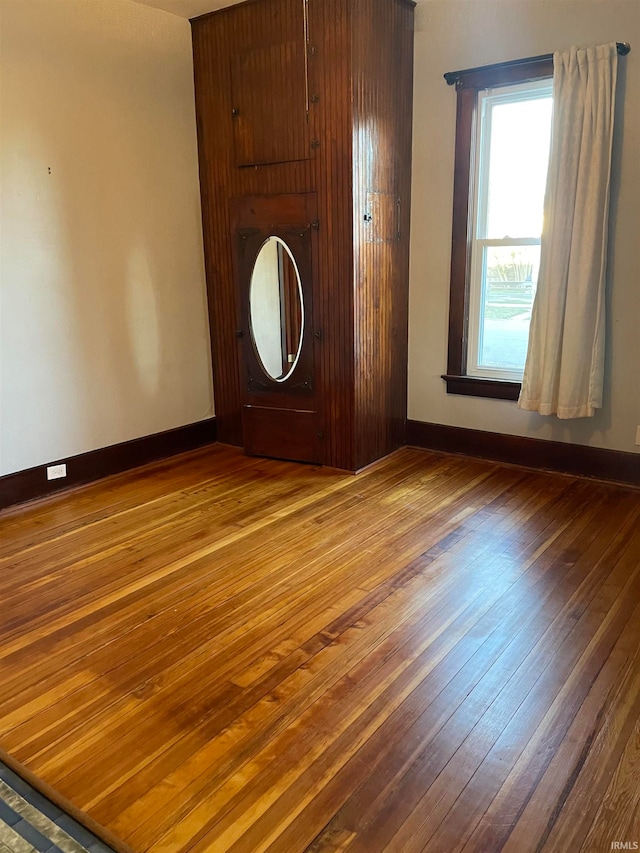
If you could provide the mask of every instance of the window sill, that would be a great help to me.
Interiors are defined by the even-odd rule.
[[[446,374],[441,376],[446,382],[448,394],[454,394],[517,401],[520,393],[521,383],[507,380],[488,379],[477,377],[450,375]]]

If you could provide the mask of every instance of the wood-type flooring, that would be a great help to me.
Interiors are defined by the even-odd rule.
[[[640,492],[633,489],[405,448],[356,476],[304,465],[246,457],[233,448],[213,446],[0,514],[0,748],[138,853],[259,853],[403,853],[465,851],[610,851],[615,843],[640,843]]]

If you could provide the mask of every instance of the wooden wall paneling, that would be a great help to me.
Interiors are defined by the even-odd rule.
[[[306,224],[317,216],[317,203],[315,193],[297,193],[264,194],[246,195],[236,198],[230,198],[229,202],[232,232],[241,227],[255,228],[262,230],[267,229],[275,225],[293,225]]]
[[[353,266],[351,186],[352,176],[351,135],[351,73],[350,42],[351,6],[344,0],[309,0],[309,76],[312,96],[319,96],[315,112],[317,148],[316,173],[319,208],[319,244],[317,302],[318,330],[322,336],[319,348],[322,383],[322,409],[326,464],[339,468],[352,469],[354,464],[353,315],[353,295],[352,288]]]
[[[206,273],[211,339],[213,377],[219,440],[224,443],[241,444],[240,398],[235,335],[235,302],[231,282],[231,257],[228,229],[226,194],[222,189],[228,171],[225,147],[231,129],[224,120],[224,101],[225,67],[220,55],[222,47],[215,28],[196,24],[192,27],[194,62],[194,73]]]
[[[408,269],[411,145],[413,39],[413,4],[392,0],[357,0],[353,4],[352,50],[353,60],[353,128],[355,271],[356,456],[355,467],[359,468],[403,445],[406,412],[408,312]]]

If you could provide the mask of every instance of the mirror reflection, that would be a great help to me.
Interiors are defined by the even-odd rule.
[[[254,345],[264,371],[275,381],[284,381],[294,369],[300,354],[304,322],[301,284],[298,270],[291,252],[283,240],[271,235],[262,245],[256,259],[252,273],[249,296],[251,333]]]

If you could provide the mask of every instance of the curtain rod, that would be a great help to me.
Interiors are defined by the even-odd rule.
[[[478,67],[450,72],[448,72],[443,75],[448,85],[454,85],[462,75],[494,68],[507,68],[511,66],[522,65],[536,62],[549,61],[553,60],[553,54],[547,54],[534,57],[509,61],[492,65]],[[629,54],[631,47],[629,43],[618,43],[616,45],[618,55],[623,56]]]

